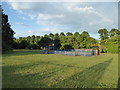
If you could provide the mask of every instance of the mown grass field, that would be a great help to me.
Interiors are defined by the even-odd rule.
[[[13,50],[15,51],[11,53],[3,54],[2,62],[3,76],[2,81],[3,79],[3,88],[117,88],[118,86],[118,55],[116,54],[103,54],[99,56],[71,56],[52,54],[39,54],[42,52],[38,50]]]

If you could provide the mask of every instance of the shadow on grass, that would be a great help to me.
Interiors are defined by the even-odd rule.
[[[60,67],[48,69],[43,71],[39,71],[38,69],[39,72],[34,73],[34,71],[35,70],[28,71],[27,70],[26,74],[22,73],[22,75],[20,74],[14,74],[14,72],[21,68],[23,69],[23,65],[22,67],[17,67],[15,66],[11,67],[13,66],[9,67],[11,66],[8,67],[4,67],[2,75],[2,79],[3,83],[2,81],[3,85],[2,83],[3,86],[1,87],[6,88],[34,88],[49,87],[40,80],[51,77],[53,75],[58,72],[63,70],[64,67]],[[26,68],[30,69],[28,68],[31,66],[33,65],[28,65],[30,66],[24,68],[24,69]],[[33,71],[33,73],[31,73],[32,71]]]
[[[37,61],[39,62],[36,62],[24,64],[9,66],[3,66],[3,74],[2,72],[3,76],[2,80],[3,82],[3,88],[8,88],[13,87],[11,88],[18,87],[16,88],[23,87],[33,87],[31,88],[38,87],[49,87],[45,84],[43,84],[43,82],[36,83],[38,82],[36,81],[41,81],[43,79],[51,77],[57,73],[58,72],[64,70],[64,68],[81,68],[79,67],[68,65],[58,64],[51,62]],[[42,71],[38,70],[38,72],[34,72],[34,70],[32,68],[39,66],[42,67],[44,65],[52,65],[53,67],[53,65],[56,67],[52,68],[47,68],[47,69]],[[27,73],[22,73],[22,75],[20,74],[15,74],[16,71],[21,71],[24,70],[28,70],[28,71],[25,72]],[[30,70],[28,69],[32,69]],[[32,72],[34,73],[31,73]]]
[[[10,51],[3,54],[3,56],[16,56],[27,55],[36,54],[40,54],[44,51],[40,50],[12,50],[14,51]]]
[[[117,90],[120,90],[120,76],[118,80]]]
[[[47,85],[50,83],[43,83],[42,80],[46,78],[49,78],[56,74],[58,73],[56,72],[62,71],[66,66],[66,68],[70,68],[72,66],[70,66],[55,64],[47,62],[43,62],[39,63],[37,62],[33,64],[28,64],[13,66],[4,66],[3,69],[3,74],[2,72],[3,76],[2,80],[3,82],[3,88],[46,88],[44,87],[48,88],[52,87],[55,88],[59,87],[62,88],[60,87],[75,88],[88,88],[86,87],[91,88],[97,86],[98,84],[99,79],[101,79],[102,75],[103,75],[105,70],[107,67],[111,62],[113,58],[110,59],[106,61],[93,66],[87,69],[86,69],[83,71],[73,75],[74,76],[69,77],[62,81],[57,83],[57,84],[50,86]],[[16,71],[24,69],[30,69],[32,67],[36,67],[38,65],[48,65],[46,64],[56,65],[58,66],[54,68],[50,68],[46,70],[41,71],[37,70],[39,71],[36,73],[35,72],[31,73],[32,69],[31,70],[31,71],[26,74],[23,73],[22,75],[20,74],[15,74],[15,70]]]
[[[54,75],[58,72],[64,70],[64,68],[68,68],[72,66],[67,65],[63,65],[55,64],[51,62],[45,62],[39,61],[41,62],[35,62],[26,64],[10,66],[3,66],[3,70],[1,71],[3,71],[2,76],[3,76],[2,78],[3,88],[21,88],[21,87],[25,88],[29,87],[30,88],[35,88],[33,87],[39,88],[44,87],[48,87],[48,85],[43,83],[44,82],[40,81],[46,78],[52,77]],[[38,72],[34,72],[34,70],[32,68],[37,67],[37,66],[41,66],[42,67],[44,65],[55,65],[55,67],[51,68],[47,68],[47,69],[42,71],[38,70]],[[26,73],[19,74],[15,74],[16,70],[17,71],[21,70],[20,71],[24,70],[28,70],[29,71],[24,72]],[[28,69],[30,69],[31,68],[32,69],[31,70]],[[34,73],[31,73],[32,72]]]
[[[94,88],[99,85],[99,81],[104,73],[106,69],[111,62],[113,58],[110,59],[102,63],[100,63],[89,68],[83,71],[73,75],[73,76],[70,77],[62,81],[61,82],[54,85],[51,87],[60,88],[60,87],[67,88]]]

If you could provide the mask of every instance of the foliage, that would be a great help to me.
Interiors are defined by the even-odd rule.
[[[108,39],[108,33],[107,29],[103,28],[105,29],[101,29],[97,32],[100,34],[100,39],[103,40]]]
[[[55,47],[57,47],[59,49],[61,47],[60,40],[59,38],[55,38],[54,42],[53,42]]]
[[[8,15],[4,14],[2,10],[2,50],[3,52],[9,50],[13,48],[11,48],[13,43],[14,43],[13,39],[15,38],[13,37],[15,33],[11,28],[11,26],[8,21]]]
[[[67,36],[71,36],[74,35],[70,32],[67,32],[66,34]]]
[[[76,38],[79,34],[79,32],[75,32],[74,35]]]
[[[100,48],[100,52],[103,53],[107,53],[107,47],[104,45],[100,45],[99,48]]]
[[[90,37],[89,33],[85,31],[80,34],[77,32],[76,32],[73,34],[69,32],[66,33],[66,35],[62,32],[61,31],[60,35],[57,33],[54,34],[50,33],[49,35],[45,34],[44,36],[34,36],[36,35],[25,37],[20,37],[19,39],[15,39],[16,42],[13,45],[14,48],[16,49],[18,46],[18,49],[23,49],[23,48],[30,49],[38,49],[42,48],[41,49],[47,46],[51,46],[53,45],[58,49],[63,49],[61,50],[76,48],[74,49],[86,48],[88,49],[95,45],[99,46],[100,47],[100,51],[105,53],[109,52],[107,51],[108,49],[107,45],[110,44],[118,44],[118,36],[116,33],[115,35],[110,37],[106,37],[105,33],[106,35],[106,32],[108,36],[109,35],[107,30],[106,29],[102,29],[97,32],[101,33],[100,36],[103,35],[101,39],[100,41],[99,39],[99,41],[94,38]],[[23,43],[23,47],[22,47],[22,43]]]
[[[61,31],[60,36],[64,36],[66,35],[62,32]]]
[[[112,31],[109,32],[110,37],[114,36],[119,35],[120,31],[117,29],[114,28],[110,30]]]
[[[107,51],[110,53],[118,53],[118,45],[112,44],[108,44],[107,47]]]
[[[118,42],[119,38],[118,40],[119,34],[120,31],[117,29],[114,28],[110,30],[112,31],[109,32],[110,37],[108,39],[108,31],[105,29],[101,29],[97,32],[100,33],[101,40],[100,41],[100,51],[105,53],[109,52],[107,53],[118,53],[118,44],[119,40]],[[106,35],[105,36],[105,34],[106,34]],[[106,36],[107,36],[107,37],[106,38]]]
[[[45,37],[41,38],[41,39],[38,43],[40,47],[44,47],[48,46],[52,44],[52,40],[51,39],[47,37]]]

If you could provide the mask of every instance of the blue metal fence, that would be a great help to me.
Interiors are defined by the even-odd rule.
[[[73,49],[68,51],[60,50],[55,50],[51,51],[47,50],[44,50],[43,54],[59,54],[71,56],[89,56],[96,55],[96,50],[90,49],[77,49],[73,50]]]

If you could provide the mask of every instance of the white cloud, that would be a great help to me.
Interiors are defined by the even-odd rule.
[[[119,0],[34,0],[34,2],[119,2]],[[4,0],[6,3],[6,1],[13,2],[33,2],[33,0],[25,0],[27,1],[21,0]]]
[[[32,35],[38,35],[38,34],[42,35],[52,33],[56,34],[54,33],[59,33],[63,31],[56,28],[41,28],[43,29],[32,30],[28,30],[27,32]]]
[[[23,20],[26,20],[26,18],[22,16],[18,17]]]
[[[91,33],[97,33],[97,30],[101,28],[109,28],[113,26],[117,26],[115,22],[118,22],[110,19],[108,15],[106,16],[103,14],[97,11],[95,7],[91,6],[84,6],[80,5],[83,3],[54,3],[50,2],[45,3],[43,2],[31,3],[19,2],[21,3],[15,2],[11,2],[9,3],[13,9],[23,12],[23,14],[24,14],[28,15],[31,19],[35,19],[37,24],[44,25],[52,26],[58,28],[53,30],[49,29],[44,29],[44,32],[58,32],[56,31],[61,29],[62,26],[62,31],[64,28],[64,31],[79,31],[81,28],[81,31],[83,31],[85,30]]]
[[[14,23],[17,25],[26,26],[24,27],[29,27],[29,25],[24,23],[18,22]]]
[[[28,33],[32,33],[31,29],[30,31],[29,29]]]

